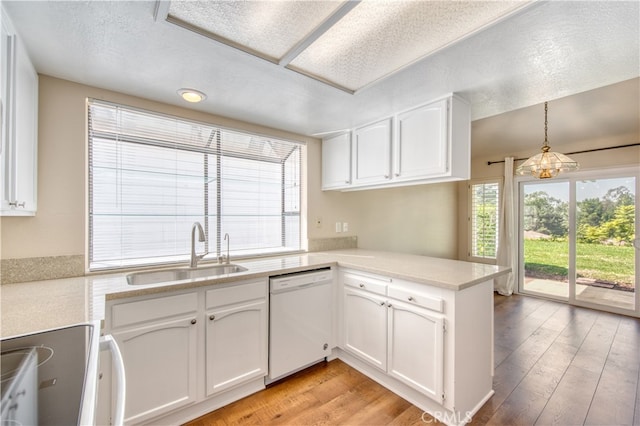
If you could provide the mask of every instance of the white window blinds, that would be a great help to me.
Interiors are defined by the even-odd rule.
[[[471,249],[470,256],[476,258],[495,259],[497,254],[498,236],[499,191],[499,182],[483,182],[470,185],[470,229]]]
[[[225,232],[230,235],[230,252],[232,256],[250,256],[300,250],[301,150],[305,147],[301,143],[281,140],[225,129],[210,125],[95,100],[88,100],[89,179],[89,269],[93,270],[184,261],[190,256],[191,229],[194,222],[201,222],[207,237],[205,243],[195,243],[198,253],[206,251],[214,258],[226,252]]]

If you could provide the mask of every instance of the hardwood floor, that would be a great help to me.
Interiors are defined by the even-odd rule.
[[[421,418],[424,412],[337,359],[330,362],[318,364],[270,386],[265,390],[224,407],[189,423],[188,426],[231,425],[407,425],[425,425]],[[425,419],[439,425],[432,417],[425,415]]]
[[[473,418],[472,425],[640,425],[640,320],[571,306],[551,301],[515,295],[510,297],[495,295],[495,358],[494,395]],[[312,367],[264,390],[191,422],[190,426],[221,425],[412,425],[441,424],[420,410],[340,361],[336,360]]]

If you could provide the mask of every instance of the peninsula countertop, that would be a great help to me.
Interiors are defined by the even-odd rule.
[[[2,285],[1,290],[2,323],[0,335],[4,337],[84,322],[104,319],[105,300],[155,294],[164,292],[272,276],[326,267],[337,266],[383,275],[456,291],[460,291],[477,284],[510,272],[510,268],[506,267],[416,255],[358,249],[350,249],[292,255],[233,262],[246,268],[246,271],[209,278],[203,278],[156,284],[131,286],[127,283],[126,275],[132,272],[90,275],[79,277]]]

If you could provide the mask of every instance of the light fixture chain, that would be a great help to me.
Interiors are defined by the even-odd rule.
[[[520,175],[530,174],[535,177],[541,179],[553,178],[562,172],[577,170],[579,167],[578,163],[570,158],[560,153],[550,152],[550,147],[548,144],[548,102],[544,102],[544,111],[545,115],[544,126],[545,136],[544,143],[542,147],[542,152],[528,159],[516,169],[516,173]]]
[[[545,133],[545,137],[544,141],[545,145],[548,145],[547,133],[548,127],[548,122],[547,118],[548,108],[547,103],[546,101],[544,105],[545,117],[544,127]]]

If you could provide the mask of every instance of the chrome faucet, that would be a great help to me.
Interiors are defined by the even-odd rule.
[[[196,268],[198,260],[202,259],[207,253],[206,251],[201,255],[196,255],[195,246],[195,236],[196,228],[198,231],[198,241],[205,242],[205,235],[202,226],[199,222],[195,222],[192,227],[191,234],[191,251],[190,268]]]
[[[226,259],[225,263],[228,264],[230,263],[229,252],[229,248],[230,238],[228,233],[225,233],[224,240],[228,241],[227,242],[227,246]]]

